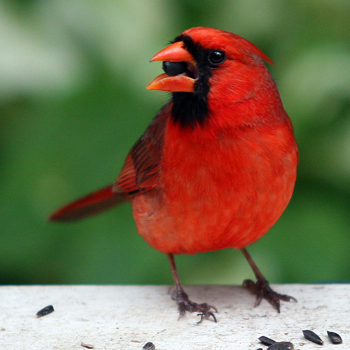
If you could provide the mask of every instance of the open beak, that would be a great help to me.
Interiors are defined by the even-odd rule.
[[[150,62],[156,61],[173,62],[185,62],[187,69],[183,72],[176,75],[169,75],[164,73],[156,77],[152,82],[148,84],[146,88],[150,90],[157,90],[173,92],[194,92],[196,77],[197,79],[197,70],[195,61],[192,55],[184,48],[184,44],[182,41],[178,41],[165,48],[153,56]]]

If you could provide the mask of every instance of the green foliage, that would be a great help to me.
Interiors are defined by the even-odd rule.
[[[0,222],[0,284],[50,283],[173,283],[166,257],[148,246],[136,232],[129,205],[125,204],[105,214],[74,224],[47,223],[46,217],[53,210],[69,201],[114,181],[130,148],[168,97],[166,93],[146,91],[144,86],[162,71],[159,64],[149,64],[148,60],[170,40],[189,27],[200,25],[212,26],[239,34],[260,47],[277,65],[269,67],[279,87],[285,107],[293,121],[301,155],[297,185],[291,204],[273,229],[249,250],[270,282],[311,282],[350,281],[350,62],[350,2],[345,0],[293,1],[248,0],[226,1],[163,1],[159,0],[87,1],[2,1],[0,5]],[[182,283],[241,283],[243,278],[253,277],[240,252],[225,250],[192,256],[177,257]]]

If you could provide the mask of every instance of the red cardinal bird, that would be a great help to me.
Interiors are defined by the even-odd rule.
[[[172,44],[155,55],[150,61],[163,61],[164,73],[153,80],[146,88],[173,92],[171,100],[160,110],[142,136],[131,149],[119,176],[114,184],[91,194],[56,211],[50,216],[50,220],[60,221],[75,220],[99,212],[124,201],[131,202],[138,233],[154,248],[168,255],[175,284],[172,298],[176,301],[181,315],[188,311],[201,313],[203,317],[216,319],[213,313],[217,308],[205,303],[199,304],[190,300],[180,284],[174,260],[174,254],[192,254],[228,248],[241,249],[256,275],[257,283],[247,279],[243,284],[257,294],[256,306],[265,298],[280,312],[280,300],[290,301],[294,298],[274,292],[249,255],[245,247],[255,242],[269,230],[282,214],[291,198],[295,184],[298,159],[298,151],[290,120],[283,107],[275,82],[263,62],[273,63],[261,50],[240,36],[216,29],[205,27],[197,27],[187,30],[175,38]]]

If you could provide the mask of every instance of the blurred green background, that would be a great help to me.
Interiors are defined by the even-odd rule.
[[[162,71],[160,63],[149,64],[149,59],[182,31],[192,26],[205,25],[233,32],[247,38],[263,50],[277,64],[268,66],[278,84],[284,105],[293,122],[301,156],[297,185],[292,201],[280,220],[268,234],[250,248],[251,255],[271,283],[350,281],[350,0],[273,1],[269,0],[198,1],[126,0],[111,1],[73,0],[0,0],[0,7],[0,228],[0,284],[72,283],[119,284],[173,283],[166,256],[150,248],[136,232],[130,206],[126,204],[101,215],[73,224],[48,223],[45,218],[51,211],[73,199],[113,182],[116,178],[127,153],[158,110],[170,98],[167,93],[146,90],[145,86]],[[229,250],[176,258],[183,284],[208,283],[240,284],[244,278],[254,277],[241,252]]]

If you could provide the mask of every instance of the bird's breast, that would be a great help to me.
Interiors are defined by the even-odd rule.
[[[297,150],[293,135],[288,125],[282,124],[278,126],[257,129],[248,127],[207,132],[203,137],[198,133],[184,132],[177,128],[168,128],[165,133],[163,154],[160,166],[158,187],[151,192],[135,197],[132,202],[135,221],[139,232],[151,246],[161,251],[169,253],[195,253],[231,247],[240,248],[251,244],[261,237],[278,219],[286,207],[292,195],[296,176]]]

